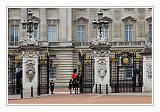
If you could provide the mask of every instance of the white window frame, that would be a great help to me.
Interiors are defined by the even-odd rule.
[[[58,36],[57,30],[58,32],[57,27],[57,25],[48,25],[48,30],[47,29],[48,37],[48,42],[54,42],[58,40],[57,38]],[[49,28],[50,27],[52,26],[53,28],[51,31]],[[49,37],[49,33],[51,33],[51,37]],[[54,33],[55,33],[55,34],[54,35]],[[55,36],[55,37],[54,38],[54,36]]]
[[[19,41],[19,25],[15,25],[10,25],[10,41],[13,42],[18,42]],[[13,26],[13,40],[12,37],[12,26]],[[17,40],[16,37],[16,33],[17,35]],[[16,29],[17,26],[18,28]],[[16,32],[17,29],[17,33]]]
[[[86,40],[86,29],[87,29],[86,25],[84,25],[78,24],[76,27],[76,41],[79,42],[85,42]],[[83,26],[84,28],[84,30],[83,31],[81,30],[78,31],[78,27],[80,26]],[[84,33],[83,35],[85,36],[83,38],[79,38],[78,35],[79,32],[81,36],[83,32]]]
[[[132,41],[133,41],[133,24],[125,24],[125,41],[129,42]],[[130,38],[130,31],[132,33]],[[128,28],[131,26],[131,29]],[[127,33],[127,38],[126,35],[126,31]],[[126,28],[127,25],[127,30]]]
[[[105,28],[102,28],[102,34],[104,39],[107,40],[108,39],[109,41],[109,35],[110,37],[109,33],[110,35],[109,28],[109,27]]]

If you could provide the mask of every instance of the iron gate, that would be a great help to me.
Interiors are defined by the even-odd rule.
[[[48,55],[44,58],[39,58],[38,71],[39,72],[38,75],[38,95],[43,94],[49,94],[49,60],[50,62],[49,57]]]
[[[79,58],[81,59],[79,59],[81,63],[81,68],[80,83],[80,92],[83,93],[92,93],[92,89],[94,85],[94,60],[92,56],[89,56],[87,59],[86,54],[82,54],[82,56],[80,53]]]
[[[143,61],[142,57],[138,57],[138,53],[134,52],[122,52],[120,53],[115,53],[115,57],[110,60],[110,86],[112,90],[113,93],[126,92],[142,92],[143,80]]]
[[[22,90],[22,60],[19,59],[15,59],[15,56],[9,55],[8,56],[8,95],[12,95],[21,94]]]

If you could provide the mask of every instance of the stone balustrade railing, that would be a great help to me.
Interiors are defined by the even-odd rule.
[[[43,47],[79,47],[79,46],[81,47],[85,46],[83,47],[87,46],[86,47],[91,45],[93,43],[89,42],[74,42],[70,41],[66,42],[59,42],[61,41],[55,42],[40,41],[38,41],[38,46]],[[130,42],[110,42],[111,46],[119,47],[124,46],[124,47],[131,46],[136,46],[143,47],[145,43],[144,41],[132,41]],[[18,47],[23,45],[23,42],[8,42],[8,46],[9,48],[12,47]]]

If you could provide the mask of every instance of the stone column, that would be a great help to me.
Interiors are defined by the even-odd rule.
[[[142,91],[145,92],[151,92],[152,90],[152,56],[150,55],[144,55],[143,58],[143,87]]]
[[[143,86],[142,91],[145,92],[152,92],[152,38],[148,36],[147,36],[145,40],[145,44],[144,48],[141,53],[141,54],[143,57]]]
[[[59,40],[62,41],[70,41],[71,39],[71,18],[72,20],[71,13],[71,9],[69,8],[60,8],[59,11],[59,16],[60,20],[59,27],[60,31],[59,29]]]
[[[109,59],[110,47],[110,45],[104,44],[100,45],[94,45],[91,47],[93,51],[95,63],[94,67],[95,69],[95,75],[94,80],[95,78],[95,84],[93,88],[93,92],[95,93],[96,89],[96,83],[99,90],[99,84],[103,85],[101,87],[101,93],[106,93],[106,84],[108,84],[108,92],[111,92],[111,87],[109,86],[110,84],[109,85],[110,77],[110,66],[109,61],[110,63]]]
[[[37,91],[38,93],[38,61],[39,55],[38,46],[23,46],[20,48],[24,51],[22,52],[23,64],[23,73],[22,77],[23,89],[23,98],[28,98],[37,97],[38,95]]]
[[[72,41],[72,10],[73,9],[69,8],[67,10],[67,22],[66,20],[67,24],[67,41]]]
[[[46,15],[46,8],[40,8],[40,28],[39,26],[40,30],[39,29],[40,33],[40,40],[43,41],[47,41],[48,40],[47,37],[47,28]]]
[[[21,8],[21,22],[25,21],[23,20],[27,21],[27,8]],[[20,33],[20,41],[22,41],[27,37],[26,30],[27,29],[23,29],[22,26],[22,24],[20,28],[22,31],[21,32],[23,33]]]

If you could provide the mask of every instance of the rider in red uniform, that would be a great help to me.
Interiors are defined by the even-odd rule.
[[[74,69],[73,72],[72,76],[72,80],[76,78],[77,76],[77,72],[76,74],[77,70],[78,69]]]

